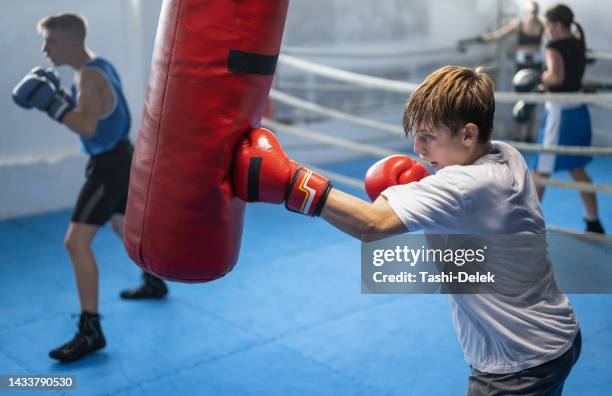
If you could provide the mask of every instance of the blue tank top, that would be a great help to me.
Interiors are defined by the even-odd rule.
[[[100,71],[107,79],[113,91],[115,98],[115,103],[112,111],[99,120],[93,137],[89,138],[81,136],[81,147],[84,152],[90,155],[96,155],[111,150],[121,141],[127,138],[131,125],[131,118],[127,102],[124,96],[119,75],[111,63],[104,59],[100,58],[94,58],[83,66],[86,67],[91,67]],[[73,98],[76,103],[76,86],[73,82],[71,89]]]

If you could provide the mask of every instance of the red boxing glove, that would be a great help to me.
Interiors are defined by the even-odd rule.
[[[393,155],[380,160],[370,167],[365,176],[365,185],[366,191],[372,202],[387,188],[396,185],[405,184],[418,181],[431,174],[426,167],[420,163],[407,156],[399,155]]]
[[[287,209],[311,216],[319,216],[331,188],[331,184],[328,179],[301,166],[288,158],[275,135],[269,130],[262,128],[254,128],[239,143],[234,159],[233,178],[234,189],[238,197],[247,202],[263,202],[279,204],[284,202]]]

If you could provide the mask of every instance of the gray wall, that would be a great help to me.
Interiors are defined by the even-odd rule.
[[[3,110],[0,117],[0,219],[71,207],[83,179],[83,169],[86,158],[78,152],[78,138],[64,127],[51,121],[43,112],[22,110],[13,104],[10,95],[13,86],[32,66],[46,63],[40,51],[41,39],[35,29],[36,21],[48,14],[68,10],[82,13],[88,17],[90,28],[88,44],[97,54],[113,61],[121,74],[134,121],[131,133],[133,140],[138,130],[161,0],[23,0],[0,2],[0,23],[4,29],[0,41],[0,50],[4,57],[0,75],[0,106]],[[291,0],[283,44],[291,46],[343,48],[428,48],[453,45],[458,38],[467,37],[492,28],[498,23],[498,13],[516,13],[520,0]],[[406,58],[360,60],[334,59],[318,59],[327,63],[353,70],[397,78],[417,80],[437,66],[448,63],[473,64],[493,51],[476,52],[460,57],[411,60]],[[612,51],[612,4],[593,0],[566,0],[586,29],[589,46],[602,51]],[[341,108],[347,104],[362,104],[390,101],[401,102],[403,97],[386,98],[372,92],[346,95],[318,94],[309,98]],[[278,79],[309,79],[301,73],[280,66]],[[612,75],[610,63],[600,62],[594,70],[601,75]],[[61,68],[62,80],[68,85],[73,75],[69,68]],[[609,115],[603,112],[594,116],[603,124]],[[541,1],[543,9],[555,2]]]

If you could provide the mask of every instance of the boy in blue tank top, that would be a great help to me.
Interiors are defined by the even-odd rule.
[[[50,357],[62,361],[73,361],[104,347],[106,343],[100,324],[98,309],[98,268],[91,244],[97,232],[105,223],[110,222],[115,233],[122,239],[133,147],[128,136],[131,124],[129,109],[123,93],[119,76],[110,62],[96,56],[85,46],[86,20],[78,14],[64,13],[45,17],[38,24],[38,30],[44,38],[43,53],[55,66],[68,65],[75,69],[75,78],[70,95],[61,88],[57,72],[51,68],[35,68],[14,88],[13,97],[18,105],[27,108],[35,107],[48,113],[50,117],[64,124],[80,137],[82,150],[90,156],[85,172],[86,180],[80,192],[64,241],[74,267],[81,309],[79,330],[72,340],[49,353]],[[145,273],[143,286],[135,289],[123,291],[120,296],[127,299],[164,297],[167,293],[167,287],[161,279]]]

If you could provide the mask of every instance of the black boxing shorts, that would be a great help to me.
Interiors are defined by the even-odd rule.
[[[85,172],[86,180],[79,194],[71,220],[73,222],[102,226],[115,214],[124,214],[126,209],[131,163],[133,152],[133,145],[127,140],[123,140],[115,146],[112,150],[90,157]]]

